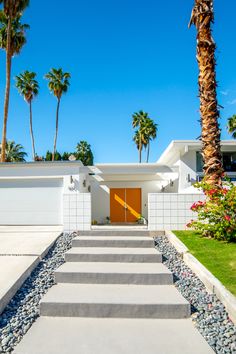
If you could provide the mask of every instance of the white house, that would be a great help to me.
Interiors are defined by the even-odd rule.
[[[0,164],[0,225],[63,225],[65,231],[82,230],[89,230],[92,223],[132,224],[137,222],[141,215],[148,220],[148,229],[155,230],[167,228],[174,229],[184,229],[187,222],[195,216],[190,208],[193,202],[204,197],[193,186],[194,182],[202,178],[201,141],[184,140],[182,141],[172,141],[162,154],[156,163],[128,164],[98,164],[88,167],[83,166],[80,161],[18,163],[6,163]],[[222,141],[223,159],[225,170],[232,180],[236,180],[236,142],[231,140]]]
[[[0,225],[64,225],[65,229],[68,229],[70,224],[72,229],[79,229],[90,228],[91,221],[91,201],[90,194],[83,185],[84,177],[83,166],[80,161],[61,161],[57,162],[2,163],[0,163]]]
[[[181,140],[177,141],[172,141],[164,151],[157,162],[169,166],[177,172],[177,179],[175,182],[175,192],[181,193],[196,192],[196,188],[195,190],[192,186],[194,182],[201,180],[203,176],[203,164],[201,154],[201,141],[197,140]],[[221,147],[223,158],[224,169],[228,176],[234,181],[236,180],[236,140],[222,140],[221,143]],[[167,186],[168,192],[172,191]]]

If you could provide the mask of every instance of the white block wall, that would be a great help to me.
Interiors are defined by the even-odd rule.
[[[63,216],[64,232],[70,232],[82,230],[91,230],[91,193],[86,193],[72,192],[74,193],[63,194]]]
[[[149,193],[148,198],[148,226],[149,230],[162,230],[166,229],[173,230],[182,230],[186,229],[186,225],[191,219],[196,219],[197,214],[190,209],[193,203],[205,199],[204,194],[190,194],[168,193]]]

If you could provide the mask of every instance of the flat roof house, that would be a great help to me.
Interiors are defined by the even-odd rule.
[[[189,219],[193,217],[190,207],[192,203],[202,197],[192,184],[203,177],[201,151],[201,142],[192,140],[182,140],[180,141],[172,141],[162,154],[156,163],[129,164],[98,164],[86,167],[79,161],[42,162],[22,163],[6,163],[0,164],[0,225],[63,225],[65,231],[82,230],[89,230],[92,223],[104,224],[108,223],[117,224],[133,224],[143,220],[142,215],[148,222],[148,227],[153,230],[166,228],[179,229],[184,228]],[[223,156],[223,161],[225,170],[232,180],[236,180],[236,142],[232,140],[221,141]]]
[[[147,220],[149,216],[148,211],[150,206],[148,203],[148,195],[157,193],[168,194],[196,194],[196,198],[198,198],[199,191],[193,187],[194,183],[203,177],[201,150],[201,141],[197,140],[180,140],[178,141],[172,141],[164,151],[156,163],[128,164],[100,164],[90,167],[88,182],[91,187],[92,207],[92,218],[95,222],[104,223],[109,220],[113,223],[134,223],[142,214]],[[236,142],[232,140],[222,141],[223,162],[225,170],[231,178],[236,180]]]

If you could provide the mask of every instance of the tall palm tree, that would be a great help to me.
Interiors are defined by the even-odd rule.
[[[22,13],[29,4],[29,0],[0,0],[0,3],[3,3],[3,9],[0,16],[1,27],[0,42],[0,47],[6,50],[6,86],[5,90],[4,111],[3,125],[2,140],[2,152],[1,161],[4,162],[5,160],[5,148],[6,142],[7,124],[9,104],[10,90],[11,68],[12,57],[16,54],[18,54],[26,41],[25,36],[25,29],[30,27],[27,25],[21,25],[20,18]]]
[[[133,140],[138,150],[139,154],[139,163],[141,163],[142,157],[142,152],[144,147],[146,150],[147,144],[147,138],[143,131],[140,131],[140,129],[137,130],[136,129],[133,138]]]
[[[215,69],[216,65],[215,55],[216,45],[212,37],[211,25],[214,21],[213,0],[196,0],[192,12],[189,27],[193,24],[196,26],[197,32],[197,59],[199,67],[199,76],[198,80],[199,86],[201,125],[202,130],[201,134],[202,146],[202,152],[204,163],[204,167],[205,181],[214,186],[221,186],[223,169],[220,142],[219,113],[219,105],[218,107],[216,88],[217,88],[216,73]]]
[[[145,121],[149,118],[147,113],[141,110],[139,112],[135,112],[132,116],[132,124],[133,128],[136,128],[137,126],[138,130],[135,133],[133,140],[136,142],[136,145],[139,151],[139,163],[141,163],[142,159],[142,149],[144,141],[144,127]],[[137,142],[137,138],[138,138],[138,145]]]
[[[24,149],[22,145],[21,144],[17,144],[13,141],[6,141],[5,152],[5,162],[24,162],[27,155],[27,153],[22,149]],[[0,145],[0,154],[2,154],[2,149]]]
[[[152,119],[148,118],[145,122],[144,127],[144,133],[146,142],[147,150],[147,154],[146,161],[148,164],[149,159],[150,149],[150,142],[156,138],[157,132],[157,126],[158,126]]]
[[[52,161],[54,161],[56,149],[58,130],[59,109],[60,105],[61,98],[63,93],[66,93],[68,90],[69,84],[70,86],[69,80],[71,76],[69,72],[63,72],[61,67],[58,69],[52,68],[50,72],[45,75],[45,78],[49,81],[48,85],[49,89],[54,95],[57,99],[56,121],[56,126],[54,142],[52,157]]]
[[[33,159],[35,162],[35,156],[36,158],[35,151],[35,146],[33,130],[32,119],[32,101],[38,94],[39,90],[39,86],[37,81],[35,78],[37,73],[33,72],[25,71],[23,73],[17,76],[16,77],[16,87],[17,87],[20,94],[24,97],[25,101],[29,104],[30,120],[30,131],[32,146],[32,153]]]
[[[91,145],[89,144],[85,141],[81,141],[77,144],[76,151],[76,159],[80,160],[85,166],[89,166],[93,165],[93,154],[91,149]]]
[[[228,123],[227,125],[228,131],[232,136],[235,140],[236,138],[236,115],[231,116],[233,117],[228,118]]]

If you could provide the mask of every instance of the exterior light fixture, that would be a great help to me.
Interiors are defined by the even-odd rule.
[[[68,187],[69,190],[71,191],[75,190],[75,183],[73,178],[71,174],[70,179],[70,183]]]
[[[83,187],[86,187],[86,180],[84,178],[83,183]]]

